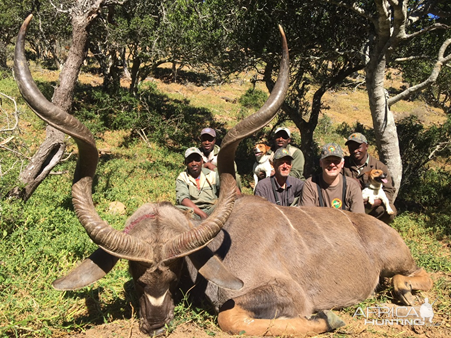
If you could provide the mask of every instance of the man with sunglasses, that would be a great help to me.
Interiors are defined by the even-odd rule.
[[[290,132],[288,128],[280,127],[282,128],[277,128],[274,134],[274,143],[273,152],[270,158],[271,161],[273,161],[274,153],[277,149],[283,148],[287,149],[291,157],[293,158],[292,163],[292,168],[290,172],[290,176],[298,178],[302,180],[305,179],[303,174],[304,170],[305,159],[303,154],[301,150],[295,146],[291,145],[291,136]]]
[[[365,213],[361,190],[358,183],[353,179],[347,179],[341,173],[344,163],[343,151],[339,145],[335,143],[328,143],[322,147],[320,161],[320,166],[323,172],[319,175],[316,175],[306,180],[303,189],[301,201],[301,206],[309,206],[330,207],[358,213]]]

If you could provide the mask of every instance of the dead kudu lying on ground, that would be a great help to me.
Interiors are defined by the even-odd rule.
[[[149,334],[161,332],[173,316],[173,298],[183,265],[189,262],[193,279],[201,278],[198,273],[209,281],[203,292],[219,311],[218,320],[222,330],[236,334],[243,332],[249,335],[284,335],[322,332],[334,329],[344,324],[329,309],[354,305],[372,294],[381,276],[392,277],[395,291],[405,304],[412,304],[412,290],[428,290],[433,284],[425,271],[417,267],[406,245],[396,231],[371,216],[327,208],[300,208],[280,207],[254,196],[243,196],[235,200],[234,155],[239,142],[263,127],[274,117],[284,99],[289,81],[289,64],[287,43],[282,30],[283,50],[280,73],[276,85],[267,102],[257,113],[241,122],[227,134],[223,141],[218,163],[222,185],[220,197],[216,210],[210,217],[195,227],[188,218],[169,203],[147,204],[138,209],[128,220],[124,232],[116,231],[100,218],[93,205],[91,193],[98,155],[93,137],[83,124],[45,99],[32,80],[24,54],[24,37],[30,16],[20,30],[15,53],[15,73],[22,95],[38,116],[50,124],[73,137],[79,147],[79,158],[72,191],[74,208],[81,223],[91,238],[100,248],[65,277],[54,282],[55,289],[74,290],[88,285],[101,278],[112,269],[119,257],[129,260],[131,272],[139,298],[141,331]]]

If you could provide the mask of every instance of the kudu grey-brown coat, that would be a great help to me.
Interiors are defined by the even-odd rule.
[[[82,123],[45,99],[34,83],[24,55],[24,38],[31,16],[26,19],[19,33],[15,54],[15,74],[21,93],[32,109],[45,121],[73,137],[79,147],[79,158],[72,190],[74,208],[80,221],[93,241],[100,247],[97,251],[66,276],[54,282],[56,289],[72,290],[86,286],[101,278],[112,269],[118,258],[128,259],[140,305],[140,329],[147,334],[159,333],[173,317],[173,292],[177,289],[180,272],[186,257],[209,282],[204,293],[219,311],[218,322],[223,330],[236,334],[243,332],[249,335],[293,335],[305,333],[317,333],[335,329],[344,323],[329,310],[358,303],[372,294],[381,276],[393,277],[394,289],[404,303],[411,304],[413,300],[411,290],[428,290],[432,283],[425,271],[417,267],[406,245],[397,232],[385,224],[370,216],[327,208],[300,208],[280,207],[259,197],[249,196],[235,197],[234,162],[235,151],[239,142],[265,126],[276,114],[284,99],[289,81],[289,64],[287,43],[282,29],[283,53],[279,78],[267,102],[257,113],[242,121],[225,136],[218,160],[218,169],[221,176],[221,189],[219,201],[213,214],[197,226],[169,203],[147,204],[138,209],[128,220],[123,232],[115,230],[100,218],[95,209],[91,198],[92,184],[99,155],[93,137]]]

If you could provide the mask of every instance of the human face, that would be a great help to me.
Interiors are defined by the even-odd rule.
[[[288,177],[290,173],[292,166],[292,160],[288,157],[284,157],[282,158],[274,161],[275,169],[276,176],[281,177]]]
[[[287,133],[284,131],[280,131],[274,135],[274,142],[277,149],[280,148],[286,148],[286,147],[290,142],[291,140]]]
[[[368,147],[367,143],[358,143],[353,141],[349,141],[351,142],[348,142],[348,149],[350,153],[351,158],[358,164],[362,164],[366,160],[367,156],[367,151]]]
[[[185,163],[187,166],[188,172],[191,176],[195,178],[199,177],[200,174],[202,169],[203,161],[202,157],[198,154],[192,154],[185,159]]]
[[[323,174],[324,173],[326,177],[331,178],[331,179],[336,177],[339,175],[344,164],[344,160],[342,158],[334,156],[330,156],[320,160],[320,166],[323,170]]]
[[[209,154],[213,149],[216,141],[216,138],[208,134],[204,134],[202,135],[201,136],[201,146],[205,153]]]

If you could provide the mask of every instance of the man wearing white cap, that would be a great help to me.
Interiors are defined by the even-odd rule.
[[[193,217],[202,219],[207,218],[209,214],[213,211],[218,198],[220,183],[218,173],[207,168],[203,168],[203,160],[201,151],[198,148],[192,147],[186,150],[185,155],[185,160],[186,170],[179,174],[176,180],[176,207],[183,210],[187,210],[193,213]]]
[[[302,151],[298,148],[291,145],[291,134],[288,128],[282,127],[277,128],[274,134],[274,145],[273,149],[274,151],[271,155],[270,161],[273,161],[274,152],[279,148],[283,148],[287,149],[293,159],[292,162],[292,167],[291,171],[289,175],[303,180],[305,179],[303,174],[304,170],[305,159]]]

